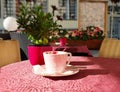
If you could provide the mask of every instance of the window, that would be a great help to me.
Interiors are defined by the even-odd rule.
[[[77,0],[59,0],[59,13],[61,17],[65,20],[76,20],[77,18]]]
[[[16,12],[15,14],[15,0],[4,0],[3,5],[3,13],[4,17],[3,15],[4,18],[8,16],[15,16]]]
[[[2,23],[3,21],[3,4],[4,0],[0,0],[0,33],[2,31],[3,27]]]
[[[2,18],[3,13],[2,9],[3,9],[2,5],[3,6],[2,2],[4,1],[1,0],[0,3],[0,18]]]
[[[0,19],[1,17],[1,0],[0,2]]]
[[[112,6],[112,4],[111,0],[108,0],[108,20],[109,22],[108,29],[109,27],[108,32],[108,36],[113,38],[117,38],[120,39],[120,3],[116,3]],[[112,13],[112,9],[113,7],[113,16]]]
[[[47,12],[47,0],[43,0],[41,3],[41,7],[42,6],[44,12]]]
[[[19,5],[15,5],[18,3],[16,2],[25,2],[28,0],[19,0],[21,1],[11,0],[2,0],[0,1],[0,5],[3,5],[1,6],[0,7],[0,18],[1,16],[1,10],[3,13],[3,18],[6,18],[8,16],[16,16],[16,11],[17,13],[16,9],[17,10],[16,8],[19,8]],[[42,0],[42,2],[38,0],[37,3],[40,3],[42,6],[44,11],[46,12],[47,10],[47,6],[46,8],[47,2],[47,0]],[[30,4],[32,4],[31,2]],[[32,3],[32,0],[31,1]],[[1,7],[2,7],[2,8],[1,9]]]
[[[26,1],[30,3],[31,7],[35,4],[37,3],[37,4],[41,6],[44,12],[47,12],[47,0],[27,0],[23,1],[26,2]]]

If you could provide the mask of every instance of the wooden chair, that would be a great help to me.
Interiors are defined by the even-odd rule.
[[[20,52],[20,48],[19,41],[17,40],[0,40],[0,67],[4,66],[5,65],[16,62],[21,61]]]
[[[112,38],[105,38],[102,43],[101,47],[100,48],[99,55],[97,56],[101,57],[114,58],[120,58],[120,40]]]

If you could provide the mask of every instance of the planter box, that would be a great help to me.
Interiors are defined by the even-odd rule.
[[[87,45],[88,49],[96,50],[100,49],[101,44],[103,40],[93,39],[94,40],[89,40],[85,41],[81,40],[74,41],[76,40],[69,40],[67,41],[68,45],[78,45],[76,46],[83,45]]]

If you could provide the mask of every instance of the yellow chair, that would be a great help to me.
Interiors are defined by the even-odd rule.
[[[112,38],[105,38],[102,43],[101,47],[100,48],[99,55],[97,56],[101,57],[114,58],[120,58],[120,40]]]
[[[0,67],[1,67],[8,64],[16,62],[21,61],[20,52],[20,48],[19,41],[17,40],[2,40],[1,38],[0,43]]]

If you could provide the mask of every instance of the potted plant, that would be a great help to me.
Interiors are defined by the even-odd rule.
[[[20,11],[17,17],[17,22],[19,26],[19,28],[23,28],[22,29],[21,31],[26,34],[27,34],[29,40],[35,45],[44,45],[48,44],[49,40],[49,36],[55,31],[58,30],[59,24],[58,26],[57,21],[54,20],[52,14],[50,13],[46,13],[43,11],[41,6],[36,4],[35,3],[33,7],[30,7],[30,4],[26,3],[28,4],[22,4],[21,8],[20,6]]]
[[[48,50],[52,50],[52,47],[48,46],[49,42],[49,38],[52,33],[57,30],[58,30],[59,25],[57,25],[57,21],[54,20],[52,14],[50,13],[46,13],[43,11],[41,6],[36,4],[35,4],[31,7],[29,3],[26,3],[21,5],[19,13],[17,17],[17,22],[19,26],[20,32],[27,34],[28,39],[31,41],[32,45],[29,45],[28,48],[28,56],[32,65],[40,64],[44,64],[43,53],[43,52]]]
[[[64,29],[60,29],[56,31],[50,36],[50,37],[52,44],[55,44],[55,42],[59,42],[60,46],[62,46],[66,45],[68,36],[69,36],[68,32],[69,31]],[[61,27],[62,27],[62,26],[61,25]]]
[[[100,27],[94,26],[87,26],[86,29],[81,29],[80,31],[76,30],[72,31],[69,35],[69,39],[72,40],[81,40],[86,41],[87,40],[100,39],[98,40],[104,39],[105,36],[103,31]]]
[[[105,37],[104,31],[99,27],[97,26],[87,26],[84,30],[83,28],[80,30],[77,29],[73,30],[57,30],[54,35],[52,35],[51,39],[55,39],[66,38],[67,40],[67,44],[70,45],[87,45],[89,49],[99,49],[102,42]],[[66,45],[65,43],[64,45]]]
[[[70,41],[67,43],[72,44],[81,45],[79,44],[87,45],[89,49],[99,49],[103,39],[104,39],[105,35],[104,32],[100,27],[96,26],[87,26],[86,29],[82,29],[79,31],[80,30],[75,30],[70,33],[68,38],[69,40]]]

